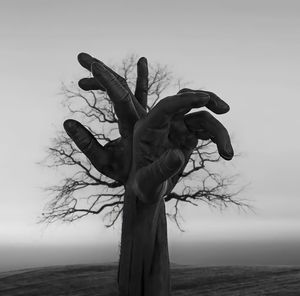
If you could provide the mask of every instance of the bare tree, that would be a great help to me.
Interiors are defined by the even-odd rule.
[[[124,198],[124,188],[122,182],[114,180],[98,172],[64,131],[60,131],[54,138],[49,148],[46,164],[50,167],[60,167],[66,174],[59,184],[47,188],[52,197],[45,207],[41,222],[53,222],[59,220],[72,222],[89,214],[98,214],[103,213],[107,228],[115,223],[122,213]],[[199,140],[198,145],[192,153],[188,163],[181,175],[174,190],[165,197],[168,207],[167,216],[181,228],[178,218],[180,217],[180,205],[184,203],[195,205],[204,202],[215,207],[222,207],[233,204],[239,207],[248,206],[242,200],[235,198],[240,190],[234,190],[231,186],[235,178],[222,175],[217,170],[217,163],[221,161],[219,154],[212,140]],[[114,111],[112,103],[105,91],[97,90],[83,91],[76,85],[72,83],[68,85],[62,84],[62,92],[64,96],[63,103],[73,117],[78,119],[96,138],[102,145],[113,146],[118,139],[119,135],[117,123],[118,119]],[[167,66],[157,64],[149,66],[148,102],[147,111],[151,110],[168,90],[179,90],[183,84],[180,79],[175,79]],[[119,66],[115,67],[115,71],[124,77],[129,87],[133,90],[136,79],[136,55],[130,55],[122,60]]]

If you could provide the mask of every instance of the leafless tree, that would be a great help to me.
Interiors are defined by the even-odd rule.
[[[59,184],[46,188],[51,193],[51,200],[47,203],[41,218],[41,222],[53,222],[59,220],[72,222],[89,214],[104,214],[105,222],[107,227],[112,226],[122,214],[124,189],[122,184],[109,178],[95,170],[91,164],[65,132],[61,131],[55,136],[48,150],[46,165],[52,167],[68,168],[65,171],[66,175]],[[240,190],[235,190],[232,186],[235,177],[224,176],[217,171],[217,163],[221,160],[214,143],[210,140],[199,140],[198,144],[191,156],[188,164],[181,175],[177,185],[172,192],[165,197],[168,207],[168,216],[181,229],[179,221],[181,204],[186,203],[194,205],[204,202],[215,207],[225,207],[231,203],[239,207],[248,207],[247,203],[236,197]],[[68,85],[62,84],[62,91],[64,95],[63,103],[73,117],[79,120],[98,140],[101,144],[113,145],[114,141],[119,137],[117,125],[117,118],[110,100],[105,92],[99,91],[82,91],[75,83]],[[159,64],[150,65],[149,74],[148,101],[148,111],[152,108],[168,90],[178,90],[183,87],[181,79],[175,79],[167,67]],[[130,55],[122,60],[118,67],[114,67],[116,72],[125,78],[129,86],[133,89],[135,84],[136,78],[135,68],[137,59],[135,55]]]

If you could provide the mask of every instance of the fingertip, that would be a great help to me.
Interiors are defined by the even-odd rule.
[[[88,78],[82,78],[84,79],[80,79],[78,82],[78,86],[83,90],[87,91],[89,90],[87,82]]]
[[[227,143],[222,151],[219,152],[221,157],[226,160],[228,161],[232,159],[234,155],[234,151],[230,143]]]
[[[223,107],[224,113],[226,113],[230,111],[230,106],[226,103],[224,101],[224,106]]]
[[[89,64],[90,64],[93,58],[89,54],[82,52],[78,54],[77,59],[81,66],[83,66],[85,68],[89,68]]]
[[[77,129],[79,123],[75,120],[71,119],[68,119],[64,121],[63,126],[67,133],[74,133]]]
[[[141,57],[140,59],[139,57],[138,64],[146,64],[147,66],[148,62],[146,58],[147,57]]]
[[[229,161],[233,158],[234,155],[232,154],[233,155],[221,154],[220,155],[224,160]]]
[[[148,80],[148,66],[147,59],[145,57],[141,57],[138,61],[137,65],[137,69],[138,77],[139,78],[143,77],[144,79],[147,78]]]
[[[220,99],[217,103],[217,106],[215,108],[215,113],[218,114],[223,114],[229,112],[230,108],[230,107],[227,103]]]
[[[217,114],[222,114],[226,113],[230,110],[230,106],[224,101],[214,93],[212,92],[206,92],[210,95],[211,99],[207,105],[207,109],[208,108],[212,111]]]
[[[78,85],[82,90],[87,91],[94,90],[98,90],[105,91],[105,89],[101,83],[97,80],[94,78],[84,78],[78,81]]]
[[[85,54],[84,52],[80,52],[77,56],[78,61],[80,61]]]
[[[87,58],[91,58],[91,56],[89,54],[82,52],[78,54],[77,58],[79,62],[82,60],[86,59]]]

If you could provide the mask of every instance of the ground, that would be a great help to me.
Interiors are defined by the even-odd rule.
[[[247,296],[252,295],[259,296],[261,295],[300,296],[300,266],[287,266],[283,267],[275,266],[238,266],[198,267],[173,265],[172,270],[172,295],[177,296],[181,295],[188,296],[200,295],[213,296],[235,296],[239,295]],[[61,296],[65,295],[80,296],[110,296],[117,295],[116,282],[117,266],[113,265],[82,265],[51,267],[28,269],[11,272],[6,272],[0,273],[0,296],[6,296],[26,295],[31,296]]]

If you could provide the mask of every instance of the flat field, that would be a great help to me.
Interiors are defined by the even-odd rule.
[[[174,265],[172,268],[172,295],[197,296],[202,295],[213,296],[261,295],[300,296],[300,266],[287,266],[283,267],[275,266],[238,266],[198,267]],[[0,296],[11,296],[24,295],[33,296],[37,295],[42,296],[61,296],[65,295],[80,296],[110,296],[117,295],[116,280],[116,276],[117,270],[116,265],[76,265],[72,266],[63,266],[27,269],[10,272],[4,272],[0,273]]]

